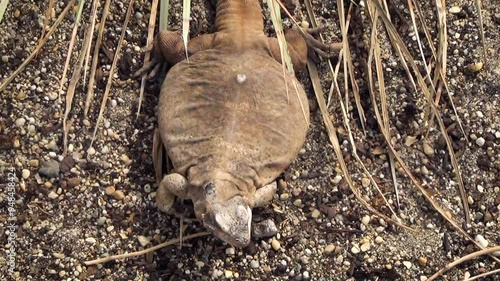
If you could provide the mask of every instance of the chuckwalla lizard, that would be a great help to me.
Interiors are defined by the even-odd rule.
[[[156,35],[154,46],[155,59],[145,68],[151,68],[162,61],[172,65],[162,85],[158,110],[159,134],[154,139],[163,143],[174,168],[174,173],[167,175],[161,180],[156,196],[157,206],[166,212],[172,207],[175,197],[192,200],[196,216],[208,230],[224,241],[238,247],[245,247],[250,241],[252,208],[264,206],[272,199],[276,191],[276,179],[295,158],[304,143],[309,123],[309,108],[305,91],[294,75],[283,71],[278,40],[265,36],[260,4],[258,0],[218,0],[216,8],[216,33],[197,36],[188,43],[189,61],[185,60],[182,37],[176,32],[162,31]],[[333,51],[334,46],[321,43],[308,34],[296,29],[289,29],[285,34],[294,69],[298,71],[305,68],[308,46],[322,53]],[[153,156],[156,170],[162,160],[156,149]]]

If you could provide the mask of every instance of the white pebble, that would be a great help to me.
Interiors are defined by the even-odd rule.
[[[369,224],[370,220],[370,216],[367,215],[365,216],[361,219],[362,224],[366,226]]]
[[[359,245],[355,244],[357,245],[355,245],[351,248],[351,252],[354,254],[356,254],[360,253],[361,249],[360,249]]]
[[[340,183],[341,179],[342,181],[342,176],[338,175],[336,175],[332,181],[332,183],[336,184]]]
[[[233,277],[233,272],[229,270],[224,270],[224,275],[226,278],[230,278]]]
[[[488,247],[489,242],[480,234],[478,234],[475,238],[476,241],[484,248]]]
[[[30,171],[27,169],[23,169],[22,172],[22,178],[24,179],[28,179],[30,175]]]
[[[413,264],[409,261],[403,261],[403,264],[406,268],[411,269],[412,265]]]
[[[258,268],[260,266],[258,261],[254,260],[253,259],[250,263],[250,267],[254,269]]]
[[[24,125],[26,121],[24,118],[20,118],[15,121],[15,125],[18,127],[20,127]]]
[[[89,147],[87,150],[87,153],[90,155],[94,155],[96,152],[94,148],[93,147]]]
[[[138,236],[138,240],[141,246],[143,247],[147,246],[150,242],[151,239],[149,237],[141,236],[142,235]]]
[[[484,191],[484,187],[482,185],[478,185],[477,187],[477,191],[481,193],[485,192]]]
[[[477,111],[476,113],[477,117],[482,118],[484,118],[484,116],[482,112],[481,111]]]
[[[59,196],[56,192],[52,191],[48,194],[48,196],[50,199],[54,199],[58,197]]]
[[[226,255],[235,255],[235,248],[231,247],[227,248],[225,251]]]
[[[96,239],[92,237],[89,237],[85,239],[86,242],[91,244],[95,244],[96,243]]]
[[[482,137],[480,137],[475,140],[477,141],[475,141],[478,146],[482,147],[485,143],[485,139]]]

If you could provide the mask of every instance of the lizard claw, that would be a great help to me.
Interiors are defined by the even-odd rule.
[[[132,78],[136,78],[147,72],[151,70],[148,75],[148,79],[150,79],[156,75],[161,67],[166,65],[161,59],[156,56],[153,57],[153,58],[142,67],[134,73],[132,74]]]
[[[315,28],[300,28],[305,32],[301,32],[307,44],[308,48],[316,52],[320,57],[329,58],[333,56],[333,53],[339,52],[342,48],[342,43],[331,43],[329,44],[321,42],[320,40],[313,37],[315,35],[319,33],[324,30],[325,26],[319,26]]]

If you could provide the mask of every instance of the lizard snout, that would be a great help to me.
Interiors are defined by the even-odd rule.
[[[236,247],[246,247],[250,241],[251,236],[250,233],[251,228],[252,212],[246,201],[243,197],[238,195],[231,198],[224,202],[216,203],[212,203],[206,213],[201,216],[204,226],[220,239]]]

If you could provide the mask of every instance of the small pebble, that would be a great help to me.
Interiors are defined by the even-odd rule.
[[[229,270],[224,270],[224,274],[225,278],[229,278],[233,277],[233,272]]]
[[[253,259],[250,263],[250,267],[254,269],[259,268],[260,265],[258,261],[254,260]]]
[[[29,160],[29,165],[32,167],[38,167],[39,165],[39,160],[37,159],[33,159]]]
[[[106,217],[101,217],[97,220],[97,224],[102,226],[103,225],[104,225],[106,221]]]
[[[231,247],[227,248],[226,249],[225,251],[226,255],[235,255],[235,248]]]
[[[271,219],[267,219],[263,221],[258,223],[254,223],[252,226],[252,237],[257,238],[271,237],[277,234],[278,230],[273,220]]]
[[[105,188],[105,194],[107,195],[111,195],[115,193],[115,191],[116,191],[114,186],[109,186]]]
[[[272,248],[277,251],[278,250],[281,248],[280,242],[274,238],[273,237],[271,244]]]
[[[58,197],[59,196],[56,192],[52,191],[48,194],[48,196],[50,199],[54,199]]]
[[[336,175],[332,181],[333,184],[337,184],[340,183],[341,179],[342,181],[342,176],[338,175]]]
[[[139,235],[138,238],[138,240],[141,246],[144,247],[148,245],[150,243],[151,239],[151,238]]]
[[[365,187],[365,188],[370,186],[370,180],[367,178],[362,178],[361,182],[363,187]]]
[[[427,263],[427,258],[425,257],[421,257],[418,259],[418,263],[422,266],[425,266]]]
[[[326,253],[330,253],[334,251],[336,247],[335,246],[334,244],[329,244],[324,248],[324,252]]]
[[[485,139],[482,137],[478,137],[475,142],[478,146],[482,147],[485,143]]]
[[[403,264],[406,268],[411,269],[412,265],[413,264],[409,261],[404,261],[402,262]]]
[[[475,238],[476,242],[477,242],[484,248],[488,247],[489,242],[480,234],[477,234]]]
[[[288,193],[284,193],[280,195],[280,199],[281,201],[285,201],[289,199],[290,195]]]
[[[112,195],[115,199],[120,200],[124,199],[125,198],[125,194],[120,190],[116,190],[118,191],[115,191]]]
[[[365,216],[361,219],[361,223],[366,226],[368,226],[368,225],[370,221],[370,216],[367,215]]]
[[[375,238],[375,243],[380,244],[384,242],[382,241],[384,241],[382,237],[378,236]]]
[[[25,126],[24,125],[26,121],[24,118],[20,118],[15,121],[15,124],[18,128],[19,127]]]
[[[319,210],[315,209],[314,209],[311,214],[311,217],[315,219],[317,219],[320,215],[321,214]]]
[[[360,246],[360,250],[363,252],[365,252],[369,250],[371,246],[370,242],[366,242],[364,243]]]
[[[470,73],[472,73],[480,71],[483,67],[484,64],[481,62],[477,62],[479,63],[472,63],[466,66],[465,68],[465,72]]]
[[[301,199],[298,199],[294,200],[293,204],[294,206],[301,207],[302,205],[302,201]]]
[[[91,244],[95,244],[96,243],[96,239],[92,237],[89,237],[85,239],[86,242]]]
[[[424,142],[423,145],[423,149],[425,154],[431,156],[429,155],[434,155],[434,150],[428,143]]]
[[[22,178],[24,179],[28,179],[30,175],[30,171],[27,169],[23,169],[22,172]]]
[[[360,245],[355,244],[351,249],[351,251],[353,254],[357,254],[361,252],[361,250],[359,246]]]
[[[88,155],[93,155],[97,152],[96,151],[93,147],[89,147],[87,150]]]
[[[458,6],[454,6],[450,8],[449,11],[452,14],[457,14],[461,12],[462,8]]]

